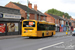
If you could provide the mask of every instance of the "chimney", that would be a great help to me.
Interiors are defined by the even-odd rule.
[[[31,10],[32,8],[32,3],[28,2],[28,6]]]
[[[63,17],[64,19],[64,14]]]
[[[38,11],[37,10],[37,4],[34,5],[34,10]]]

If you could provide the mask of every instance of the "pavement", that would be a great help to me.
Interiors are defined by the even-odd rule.
[[[7,36],[0,36],[0,39],[8,39],[15,38],[19,38],[23,36],[20,35],[11,35]],[[53,36],[66,36],[66,32],[56,32],[56,35]],[[68,32],[68,35],[70,35],[70,32]]]
[[[0,36],[0,39],[8,39],[15,38],[19,38],[23,36],[20,35],[11,35],[7,36]]]
[[[56,35],[54,36],[66,36],[66,32],[56,32]],[[71,35],[70,31],[69,30],[67,35]]]

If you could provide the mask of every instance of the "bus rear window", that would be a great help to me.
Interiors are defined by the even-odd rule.
[[[35,27],[35,22],[33,21],[24,21],[23,23],[23,27]]]

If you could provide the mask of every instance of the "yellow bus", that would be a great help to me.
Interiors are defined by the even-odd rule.
[[[54,23],[50,23],[43,21],[30,20],[23,20],[22,23],[22,36],[25,37],[40,37],[51,36],[55,35],[55,24]]]

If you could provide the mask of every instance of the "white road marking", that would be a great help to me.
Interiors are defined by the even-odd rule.
[[[65,42],[61,42],[59,43],[58,43],[48,46],[38,49],[39,50],[41,50],[51,47],[64,43]]]

